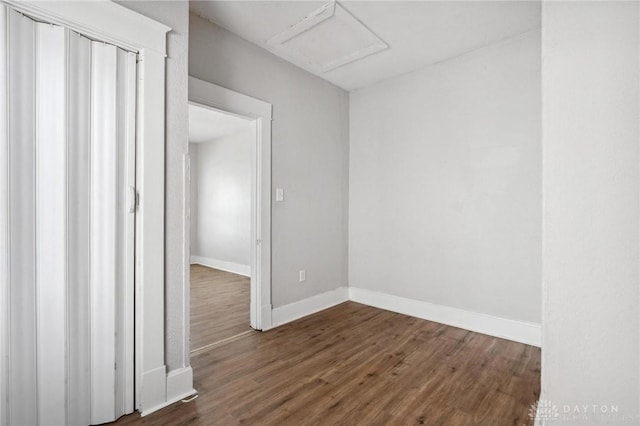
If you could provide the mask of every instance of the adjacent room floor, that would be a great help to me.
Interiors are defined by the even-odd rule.
[[[191,268],[191,351],[197,351],[251,330],[249,323],[250,281],[249,277],[247,277],[195,264]]]
[[[532,424],[529,412],[531,405],[537,401],[540,389],[540,349],[502,339],[349,302],[263,333],[251,333],[193,356],[194,383],[200,397],[191,402],[175,404],[143,418],[133,413],[117,423],[155,425],[178,424],[216,425],[247,424],[273,425],[340,424],[350,425],[435,424],[459,425],[470,424],[512,425]]]

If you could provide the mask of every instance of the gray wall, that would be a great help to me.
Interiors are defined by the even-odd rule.
[[[544,235],[543,268],[544,293],[542,372],[542,398],[560,407],[590,404],[618,406],[619,418],[601,417],[591,411],[580,411],[579,424],[639,424],[639,295],[639,233],[640,201],[639,142],[640,138],[639,53],[639,8],[637,2],[544,2],[543,7],[543,153]],[[572,420],[563,417],[556,423],[569,424]]]
[[[285,305],[347,284],[348,143],[348,93],[282,60],[262,49],[199,17],[192,14],[190,18],[189,59],[189,73],[194,77],[273,103],[272,148],[272,186],[285,189],[285,202],[273,202],[272,215],[272,300],[274,308]],[[299,269],[307,269],[307,280],[303,283],[297,282]]]
[[[350,102],[350,160],[349,285],[504,318],[540,323],[541,318],[541,134],[540,31],[534,31],[438,64],[352,92]]]
[[[165,129],[166,141],[165,164],[165,283],[166,289],[165,318],[165,361],[169,371],[189,365],[189,330],[183,328],[183,322],[189,320],[189,289],[187,285],[188,261],[184,248],[189,235],[184,232],[184,225],[188,196],[185,192],[184,157],[188,150],[188,39],[189,33],[188,2],[180,1],[119,1],[120,4],[171,27],[172,31],[168,35],[168,55],[166,61],[166,114]]]
[[[196,243],[191,255],[233,263],[250,267],[251,262],[251,182],[252,146],[255,142],[256,126],[252,124],[237,133],[207,142],[195,144],[198,152],[197,183],[197,228]]]

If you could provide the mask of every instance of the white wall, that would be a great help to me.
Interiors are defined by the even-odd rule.
[[[617,405],[621,418],[600,418],[590,411],[577,424],[639,424],[639,370],[640,366],[639,347],[639,220],[640,216],[639,127],[640,114],[639,77],[639,10],[637,2],[544,2],[543,7],[543,159],[544,229],[543,270],[544,292],[542,369],[542,397],[561,407],[586,404]],[[563,418],[559,423],[568,424],[572,420]]]
[[[413,299],[509,319],[539,323],[541,315],[541,226],[540,31],[534,31],[489,47],[353,92],[350,99],[350,162],[349,285]]]
[[[194,77],[273,103],[272,144],[272,186],[285,189],[285,202],[273,202],[272,213],[272,303],[276,308],[347,284],[348,141],[348,93],[288,63],[260,48],[203,19],[192,14],[190,20],[189,73]],[[299,269],[307,269],[307,280],[303,283],[297,282]]]
[[[191,255],[224,262],[229,262],[250,268],[251,262],[251,180],[252,146],[255,142],[255,124],[251,123],[242,131],[204,143],[192,144],[197,146],[198,157],[197,178],[197,231],[195,248]]]

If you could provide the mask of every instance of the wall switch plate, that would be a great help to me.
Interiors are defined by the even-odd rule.
[[[283,188],[276,188],[276,201],[283,201],[284,199],[284,192]]]
[[[306,279],[306,270],[300,270],[299,273],[299,282],[304,282]]]

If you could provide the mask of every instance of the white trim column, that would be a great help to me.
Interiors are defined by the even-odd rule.
[[[0,283],[5,283],[4,285],[0,284],[0,424],[9,424],[9,416],[7,404],[9,393],[8,389],[9,383],[9,321],[10,317],[9,290],[9,235],[8,212],[9,205],[8,201],[9,185],[8,177],[9,169],[9,164],[7,112],[8,94],[7,86],[8,82],[7,70],[8,42],[7,32],[8,22],[7,11],[5,7],[0,7]]]
[[[143,384],[137,388],[137,407],[143,414],[153,411],[166,402],[166,373],[164,343],[164,293],[165,289],[164,276],[164,155],[165,151],[164,128],[164,107],[165,103],[164,90],[158,91],[158,87],[164,87],[164,56],[152,50],[145,50],[139,53],[139,76],[147,76],[138,80],[138,98],[151,100],[138,106],[137,127],[137,161],[136,184],[140,199],[140,203],[136,218],[136,336],[143,343],[136,353],[136,370],[137,382]],[[153,74],[149,73],[150,69],[157,70]]]

